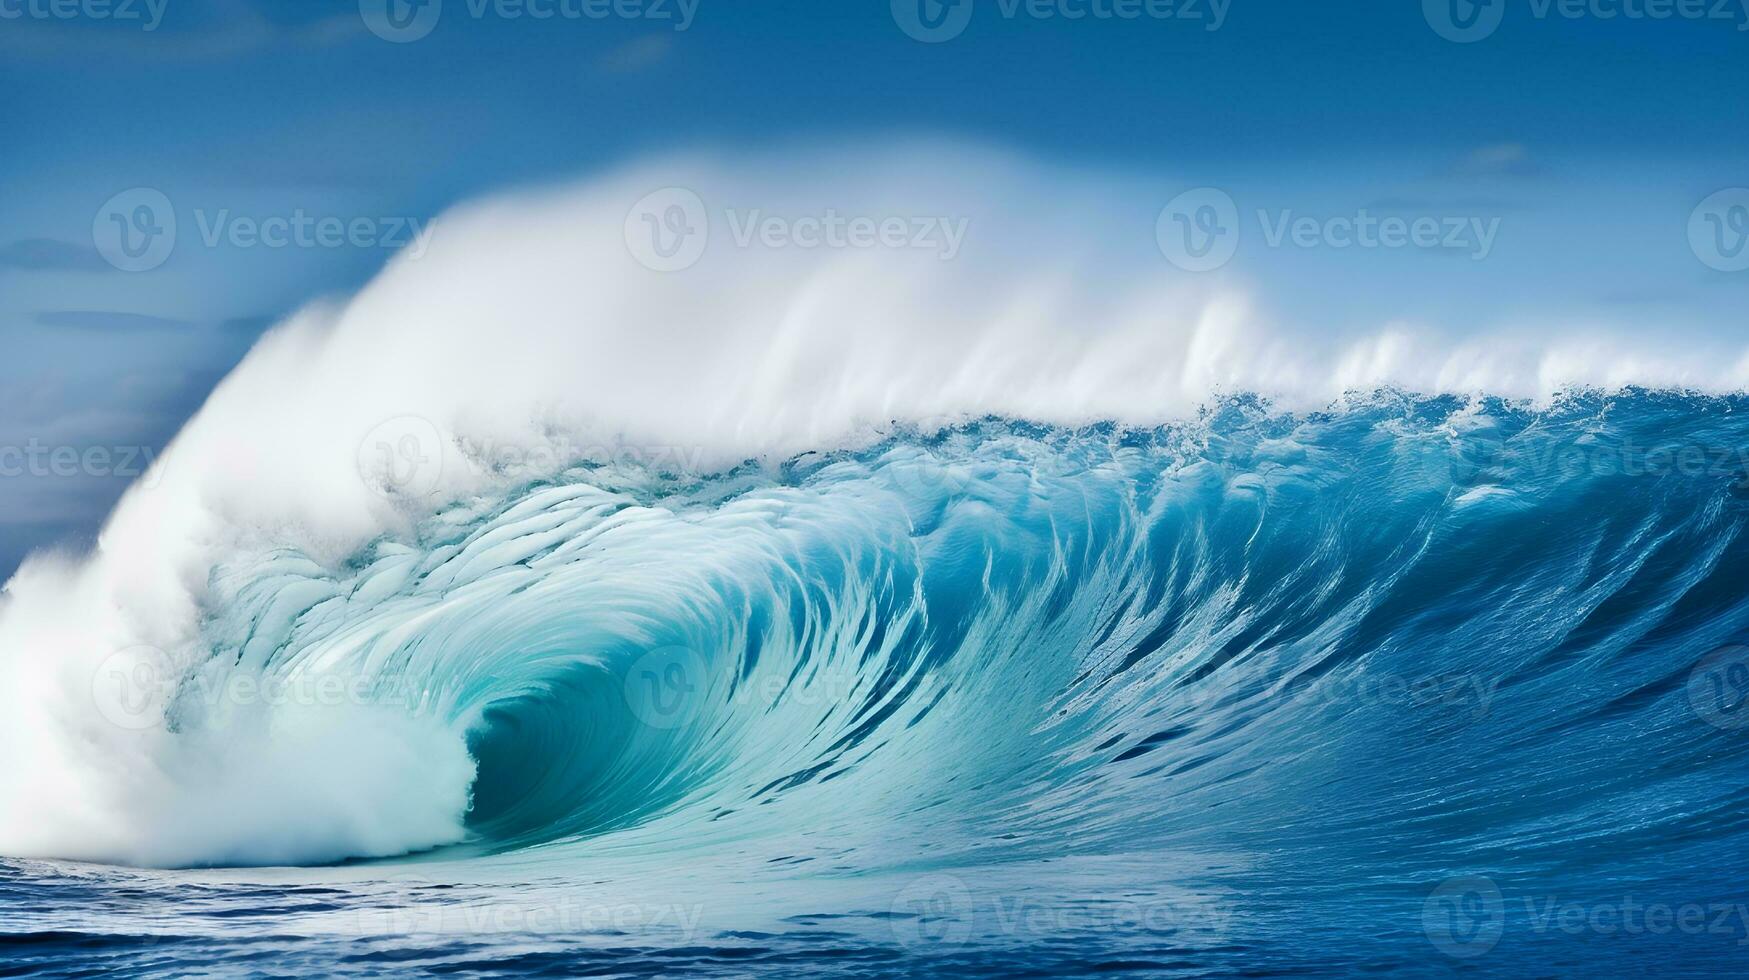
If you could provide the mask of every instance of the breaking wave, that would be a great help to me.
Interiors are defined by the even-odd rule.
[[[118,508],[91,555],[36,555],[0,599],[0,854],[160,866],[311,864],[400,856],[485,861],[693,861],[741,879],[1207,851],[1288,853],[1276,874],[1431,881],[1508,852],[1520,870],[1695,856],[1741,845],[1749,777],[1730,761],[1749,670],[1728,646],[1749,625],[1744,352],[1503,330],[1459,340],[1431,325],[1394,324],[1364,335],[1275,322],[1238,281],[1174,278],[1124,244],[1152,233],[1124,219],[1140,190],[972,155],[945,169],[897,156],[820,179],[749,162],[669,161],[571,189],[478,204],[439,221],[425,255],[401,258],[354,299],[308,310],[264,338]],[[766,249],[740,242],[715,217],[727,209],[800,217],[825,211],[967,218],[965,246],[952,258],[904,250]],[[639,262],[638,203],[696,193],[712,233],[694,265],[665,271]]]

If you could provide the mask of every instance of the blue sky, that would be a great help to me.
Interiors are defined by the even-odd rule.
[[[60,475],[44,456],[55,447],[157,450],[266,325],[305,302],[354,290],[383,263],[399,240],[282,249],[204,242],[195,213],[370,218],[375,238],[392,238],[382,219],[424,221],[456,201],[507,187],[580,177],[638,156],[680,149],[893,142],[944,137],[989,143],[1058,164],[1123,171],[1159,181],[1160,198],[1138,207],[1138,236],[1149,237],[1160,205],[1187,187],[1224,187],[1241,205],[1319,214],[1414,209],[1500,220],[1503,232],[1488,262],[1375,254],[1369,270],[1330,250],[1269,252],[1248,269],[1290,300],[1341,321],[1413,316],[1445,321],[1596,310],[1662,330],[1669,324],[1740,322],[1749,276],[1698,263],[1683,236],[1697,202],[1724,188],[1749,185],[1749,17],[1739,0],[1369,0],[1351,3],[1252,0],[844,0],[757,3],[752,0],[431,0],[407,13],[418,37],[386,40],[383,0],[0,0],[0,334],[0,464],[0,576],[34,546],[87,541],[131,473],[114,462]],[[181,223],[176,250],[150,269],[127,272],[105,258],[93,220],[119,192],[145,187],[164,193]],[[951,36],[919,41],[904,29],[938,18]]]

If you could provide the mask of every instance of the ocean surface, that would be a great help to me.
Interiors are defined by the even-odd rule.
[[[1740,976],[1749,970],[1749,646],[1749,398],[1640,390],[1572,392],[1543,404],[1485,396],[1417,396],[1387,389],[1311,411],[1229,396],[1168,425],[1047,425],[994,415],[943,427],[897,426],[873,444],[727,467],[691,465],[684,453],[582,453],[535,480],[501,480],[356,540],[279,533],[192,564],[203,584],[189,644],[132,645],[39,681],[12,663],[7,681],[86,698],[85,712],[45,706],[7,731],[12,774],[0,859],[0,975],[992,976],[1127,975]],[[4,606],[15,649],[29,614],[96,573],[22,572]]]

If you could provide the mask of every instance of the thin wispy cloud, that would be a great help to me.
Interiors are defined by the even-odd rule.
[[[218,324],[223,331],[234,333],[259,333],[266,330],[278,321],[279,317],[268,315],[257,315],[226,318]]]
[[[671,57],[674,47],[673,35],[669,34],[654,34],[637,38],[610,50],[598,58],[595,63],[598,70],[606,74],[631,74],[651,70],[661,65]]]
[[[1476,148],[1457,161],[1452,168],[1452,175],[1467,177],[1505,177],[1524,178],[1541,176],[1544,171],[1525,145],[1518,143],[1501,143]]]
[[[102,258],[94,246],[88,243],[77,243],[47,238],[20,239],[0,246],[0,268],[24,271],[68,271],[98,273],[114,271]]]
[[[193,325],[187,321],[136,313],[101,311],[48,311],[37,313],[34,318],[36,323],[43,326],[88,331],[113,332],[136,332],[150,330],[184,329]]]

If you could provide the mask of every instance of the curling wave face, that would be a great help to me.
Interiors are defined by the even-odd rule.
[[[407,835],[267,837],[248,826],[215,852],[213,835],[150,856],[179,863],[318,861],[428,847],[419,881],[493,874],[645,883],[686,868],[687,886],[761,924],[820,910],[822,887],[845,882],[860,914],[912,948],[983,934],[1013,942],[1012,925],[978,919],[979,895],[1023,895],[1071,923],[1098,925],[1112,896],[1170,916],[1097,929],[1100,944],[1161,940],[1227,950],[1233,888],[1287,902],[1327,887],[1358,888],[1386,930],[1418,927],[1429,887],[1472,878],[1575,896],[1613,878],[1714,905],[1737,894],[1749,775],[1740,765],[1749,656],[1728,642],[1749,627],[1742,582],[1749,571],[1749,417],[1741,400],[1643,394],[1577,397],[1540,411],[1497,401],[1384,395],[1339,412],[1294,415],[1238,399],[1180,426],[1071,430],[996,419],[762,468],[699,476],[621,462],[589,465],[436,513],[402,539],[381,538],[335,568],[282,549],[243,555],[215,570],[208,657],[164,693],[165,726],[134,733],[161,752],[262,750],[250,733],[267,724],[273,751],[325,768],[370,767],[378,821]],[[385,769],[381,748],[333,732],[407,740]]]
[[[304,864],[398,857],[428,873],[649,883],[688,868],[690,886],[762,927],[854,912],[912,946],[1013,930],[979,897],[1006,888],[1094,923],[1109,896],[1168,903],[1174,941],[1236,953],[1284,926],[1246,919],[1317,898],[1371,910],[1343,926],[1382,943],[1406,929],[1467,949],[1423,920],[1428,889],[1450,879],[1575,896],[1625,880],[1702,902],[1741,896],[1749,661],[1728,645],[1748,628],[1749,403],[1728,394],[1523,390],[1560,381],[1558,344],[1495,395],[1341,391],[1424,369],[1393,332],[1292,363],[1233,299],[1182,290],[1131,309],[998,277],[1012,291],[981,311],[951,281],[869,260],[805,256],[775,274],[733,250],[690,280],[629,269],[618,217],[605,244],[594,230],[662,176],[638,175],[566,200],[508,203],[469,217],[418,266],[399,264],[343,311],[314,311],[263,342],[116,513],[95,555],[29,563],[0,605],[0,751],[19,764],[0,787],[0,853],[167,867]],[[580,296],[555,285],[581,253],[610,268]],[[1129,919],[1103,939],[1151,943],[1160,931]],[[1453,346],[1446,359],[1485,373],[1483,355]],[[485,324],[498,332],[484,350],[462,339]],[[1077,302],[1110,315],[1064,324]],[[1220,396],[1224,384],[1279,393]],[[518,243],[490,247],[508,220]]]

